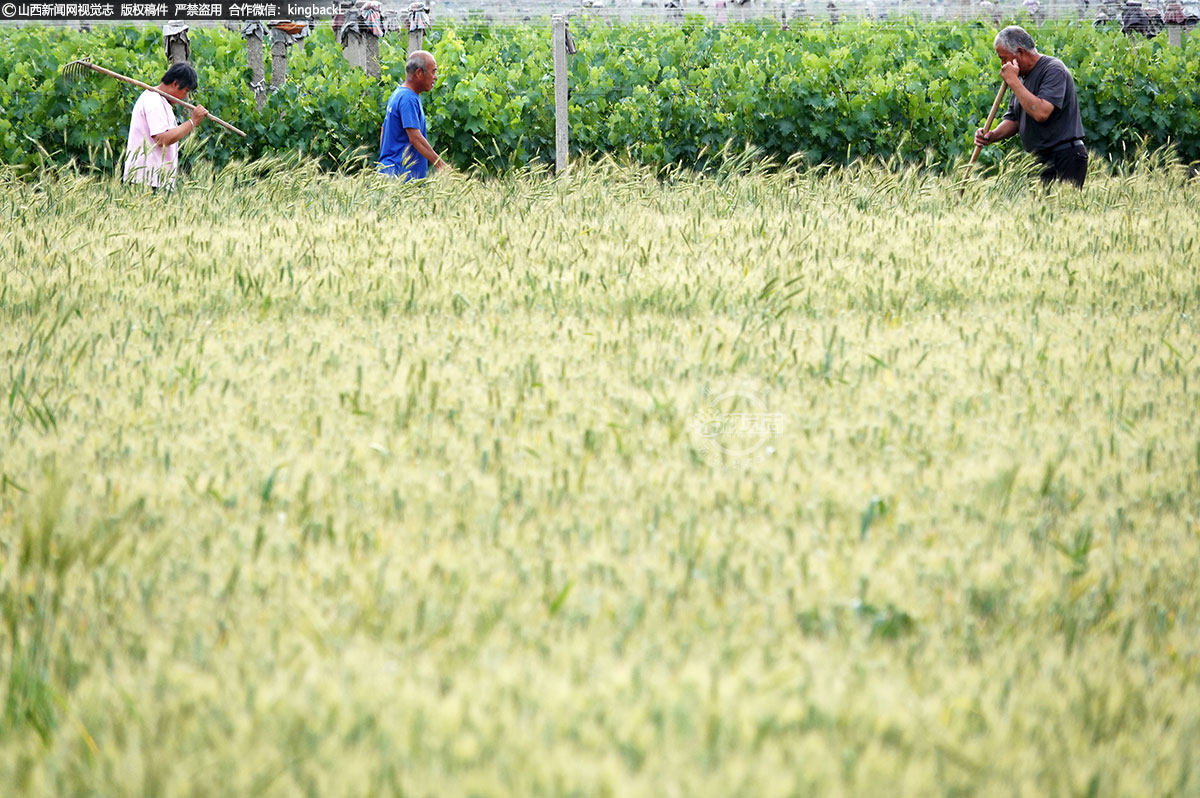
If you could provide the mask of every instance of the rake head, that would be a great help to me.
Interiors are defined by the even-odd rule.
[[[73,61],[64,65],[61,69],[62,75],[66,81],[71,82],[81,79],[84,75],[93,70],[95,66],[90,59],[85,57],[85,58]]]

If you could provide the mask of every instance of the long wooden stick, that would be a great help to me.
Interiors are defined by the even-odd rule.
[[[992,125],[997,112],[1007,89],[1007,84],[1002,81],[986,121],[983,127],[985,133],[991,131]],[[982,145],[977,144],[972,155],[964,174],[963,179],[965,181],[969,175],[982,149]]]
[[[66,66],[70,67],[77,66],[84,67],[135,86],[154,92],[164,97],[173,103],[180,105],[189,110],[193,110],[196,106],[140,81],[120,74],[96,65],[86,60],[80,60]],[[207,117],[220,126],[244,138],[247,136],[245,132],[210,113]]]

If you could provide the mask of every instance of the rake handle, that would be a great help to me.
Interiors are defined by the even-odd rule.
[[[164,97],[173,103],[180,105],[189,110],[194,110],[196,106],[183,100],[174,97],[158,89],[147,84],[85,61],[80,61],[79,64],[100,73],[127,83],[156,93]],[[246,137],[246,133],[209,112],[208,118],[220,126],[244,138]]]
[[[986,121],[983,126],[984,132],[990,132],[994,119],[1007,89],[1007,84],[1002,81]],[[977,144],[965,171],[963,179],[965,180],[969,175],[982,149],[982,145]]]

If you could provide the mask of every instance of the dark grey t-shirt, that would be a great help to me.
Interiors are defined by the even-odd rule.
[[[1039,123],[1029,116],[1013,96],[1003,119],[1017,121],[1023,149],[1034,153],[1074,139],[1082,139],[1084,133],[1079,112],[1074,81],[1069,71],[1059,59],[1043,54],[1022,81],[1025,87],[1036,96],[1053,104],[1055,108],[1045,122]]]

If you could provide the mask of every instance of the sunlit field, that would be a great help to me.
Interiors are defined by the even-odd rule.
[[[498,179],[458,176],[415,186],[279,162],[196,172],[174,195],[150,195],[68,171],[0,181],[0,791],[6,796],[893,796],[1200,796],[1200,324],[1200,187],[1177,167],[1144,158],[1120,171],[1097,165],[1085,191],[1036,189],[1014,161],[960,189],[953,178],[910,169],[763,170],[743,158],[712,174],[657,174],[599,162],[557,179],[534,170]]]

